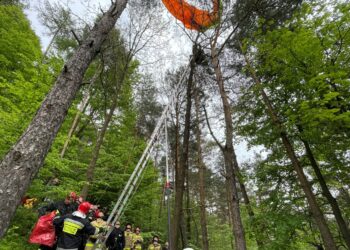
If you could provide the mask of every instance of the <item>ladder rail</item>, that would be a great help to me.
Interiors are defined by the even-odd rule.
[[[111,222],[112,218],[121,204],[122,200],[123,199],[124,199],[125,194],[139,169],[140,166],[144,160],[144,158],[149,151],[149,150],[151,146],[154,142],[156,138],[156,137],[159,133],[164,120],[166,118],[171,106],[175,103],[177,94],[179,89],[179,85],[182,85],[178,83],[173,91],[173,92],[169,102],[164,109],[160,118],[158,122],[144,151],[141,157],[134,170],[127,183],[118,199],[118,200],[107,221],[107,225]],[[187,67],[185,71],[183,73],[180,79],[179,83],[183,82],[187,73],[189,69],[189,67]]]
[[[160,129],[159,128],[161,125],[162,124],[158,122],[158,123],[155,129],[152,134],[151,138],[144,151],[140,159],[131,175],[128,180],[128,181],[123,190],[117,201],[117,202],[112,211],[107,221],[107,225],[108,224],[111,222],[112,218],[116,212],[119,207],[121,203],[124,198],[125,194],[129,188],[136,174],[139,170],[140,165],[141,165],[144,160],[144,159],[148,153],[151,146],[155,140],[156,137],[158,132]],[[168,108],[169,107],[166,107],[163,112],[161,118],[162,120],[164,116],[165,118]]]
[[[107,223],[110,227],[103,241],[104,244],[113,230],[115,222],[117,221],[130,195],[134,189],[134,187],[130,188],[133,183],[137,183],[138,178],[140,177],[144,169],[153,149],[156,139],[158,139],[158,136],[171,108],[176,102],[178,92],[190,68],[188,64],[185,70],[181,76],[179,81],[176,85],[172,92],[169,102],[165,107],[159,120],[158,121],[156,126],[146,147],[143,152],[134,170],[128,180],[112,211],[107,220]],[[101,239],[98,239],[95,244],[93,249],[96,249],[97,245],[101,243]],[[114,223],[111,225],[111,221]]]
[[[135,179],[133,183],[133,188],[128,191],[126,197],[123,202],[122,205],[123,205],[118,212],[115,217],[113,221],[113,225],[120,217],[120,216],[124,210],[125,207],[129,199],[129,198],[134,190],[134,189],[136,190],[137,189],[136,185],[138,180],[139,179]],[[150,157],[150,154],[149,154],[143,164],[141,170],[143,170],[139,172],[138,176],[139,178],[142,174],[144,169],[145,169],[146,165],[147,164]],[[136,189],[135,188],[136,186]]]

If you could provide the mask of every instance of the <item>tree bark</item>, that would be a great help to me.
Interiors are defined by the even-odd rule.
[[[225,123],[225,136],[226,140],[225,145],[222,149],[223,151],[225,165],[226,175],[226,185],[230,188],[228,188],[232,213],[233,233],[235,237],[235,249],[240,250],[246,250],[246,244],[244,231],[243,224],[241,219],[237,186],[235,171],[235,160],[236,156],[233,145],[233,130],[231,108],[228,99],[227,95],[224,88],[224,82],[221,69],[217,52],[216,43],[216,38],[211,44],[211,57],[216,77],[216,81],[218,86],[223,106]]]
[[[286,151],[287,155],[291,161],[294,169],[297,174],[298,179],[307,199],[311,213],[320,231],[321,236],[324,244],[327,250],[333,250],[337,249],[337,248],[332,235],[324,217],[323,213],[317,203],[315,195],[313,194],[311,186],[306,177],[301,164],[296,154],[293,146],[289,139],[287,134],[283,127],[282,123],[278,117],[276,112],[273,106],[264,90],[262,85],[259,79],[256,75],[246,54],[244,54],[246,64],[251,75],[255,83],[260,89],[260,93],[262,97],[263,101],[266,106],[268,112],[274,125],[279,132],[281,139]]]
[[[195,102],[196,118],[196,125],[195,129],[196,133],[197,149],[197,164],[199,172],[198,174],[199,178],[199,193],[200,199],[199,203],[200,211],[200,220],[202,240],[202,250],[209,250],[209,245],[207,228],[206,207],[206,199],[205,180],[205,176],[206,168],[203,161],[202,150],[201,146],[202,142],[201,138],[200,121],[200,112],[199,108],[200,106],[200,102],[199,98],[198,91],[195,91],[195,95],[194,98]]]
[[[315,173],[321,187],[323,195],[327,200],[331,206],[334,215],[341,233],[346,244],[348,248],[349,250],[350,248],[350,233],[347,225],[343,217],[337,201],[333,196],[331,193],[323,176],[317,161],[316,160],[309,144],[306,140],[302,139],[301,140],[304,145],[306,150],[307,156]],[[302,132],[302,127],[298,125],[298,129],[301,134]]]
[[[173,250],[178,249],[178,232],[179,228],[183,204],[183,197],[185,177],[185,170],[188,164],[189,139],[190,135],[191,112],[192,100],[192,94],[193,76],[195,68],[195,61],[194,59],[195,55],[193,55],[190,64],[190,71],[188,80],[187,84],[186,101],[186,108],[184,130],[184,135],[183,139],[182,152],[180,156],[180,160],[178,166],[176,170],[175,180],[176,184],[175,189],[175,204],[173,222],[173,232],[172,236]]]
[[[91,62],[99,52],[102,44],[110,31],[114,26],[117,20],[126,6],[128,0],[120,0],[113,3],[109,10],[103,14],[101,18],[95,25],[86,39],[79,47],[72,57],[65,65],[61,73],[58,77],[53,87],[46,97],[29,126],[16,143],[3,159],[0,165],[0,175],[2,179],[0,183],[0,237],[2,237],[7,229],[16,209],[34,177],[42,165],[55,137],[67,114],[68,110],[72,103],[81,85],[82,80],[86,70]]]

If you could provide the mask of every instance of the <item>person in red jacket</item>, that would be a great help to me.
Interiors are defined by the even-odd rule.
[[[92,226],[87,218],[87,214],[88,214],[91,207],[91,204],[87,202],[84,202],[79,205],[78,210],[70,214],[60,217],[56,217],[53,222],[53,223],[59,232],[57,244],[57,250],[76,250],[80,249],[85,246],[85,241],[88,235],[93,235],[98,233],[98,229]]]
[[[78,198],[75,192],[71,192],[64,198],[66,199],[54,202],[53,202],[49,204],[38,209],[39,217],[43,216],[44,215],[53,211],[56,211],[61,216],[63,216],[67,214],[70,214],[77,210],[78,206],[78,204],[74,201]],[[40,245],[39,249],[42,250],[56,250],[56,243],[53,247],[49,247],[44,245]]]

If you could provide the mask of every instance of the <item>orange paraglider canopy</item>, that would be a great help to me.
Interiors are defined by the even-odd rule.
[[[211,11],[203,10],[191,5],[184,0],[162,0],[164,4],[168,10],[172,15],[183,23],[186,28],[201,31],[205,30],[209,28],[218,22],[220,18],[220,0],[212,0],[213,4],[213,10]]]

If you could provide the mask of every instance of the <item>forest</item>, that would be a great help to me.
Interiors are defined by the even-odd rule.
[[[36,250],[39,246],[28,241],[38,220],[38,209],[54,201],[64,200],[71,191],[103,210],[109,222],[119,220],[123,228],[128,223],[140,228],[144,240],[142,249],[147,249],[155,235],[159,237],[161,245],[170,244],[166,249],[219,250],[350,250],[350,1],[340,0],[157,0],[64,1],[0,0],[0,250]],[[45,37],[37,32],[27,11],[34,6],[37,17],[45,31]],[[86,15],[73,5],[79,2],[91,11]],[[115,211],[116,202],[122,208]]]

